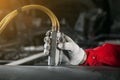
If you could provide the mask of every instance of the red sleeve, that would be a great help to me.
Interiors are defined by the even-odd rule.
[[[109,66],[120,67],[120,45],[112,44],[105,43],[107,44],[103,44],[102,46],[95,47],[97,48],[90,49],[86,49],[85,51],[87,55],[87,59],[85,63],[83,65],[87,66],[85,65],[92,66]]]

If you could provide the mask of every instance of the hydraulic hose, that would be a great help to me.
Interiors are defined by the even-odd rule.
[[[51,10],[41,5],[27,5],[22,7],[21,7],[11,12],[2,19],[0,23],[0,35],[2,33],[11,20],[18,15],[18,14],[27,10],[36,9],[40,10],[47,14],[51,20],[52,26],[52,31],[58,31],[59,33],[60,29],[60,25],[59,22],[57,18]]]

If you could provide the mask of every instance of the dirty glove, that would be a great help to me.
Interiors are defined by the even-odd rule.
[[[83,64],[85,61],[87,56],[86,55],[85,51],[76,44],[70,37],[66,36],[65,37],[66,42],[64,43],[60,43],[58,44],[58,48],[59,48],[66,51],[67,49],[69,58],[69,63],[73,65]]]

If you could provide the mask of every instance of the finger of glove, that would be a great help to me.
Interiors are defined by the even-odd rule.
[[[69,36],[65,35],[65,39],[69,42],[73,42],[73,41]]]
[[[58,44],[58,48],[65,50],[71,50],[72,51],[73,50],[73,46],[72,43],[68,42],[64,43],[62,43]]]
[[[62,62],[69,63],[69,58],[64,54],[62,54]]]

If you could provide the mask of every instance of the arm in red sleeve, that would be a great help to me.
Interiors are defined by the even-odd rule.
[[[95,66],[109,66],[120,67],[120,45],[112,44],[111,44],[105,43],[107,44],[103,44],[102,46],[95,47],[97,48],[90,49],[86,49],[85,51],[87,55],[87,58],[84,64],[82,65]]]

